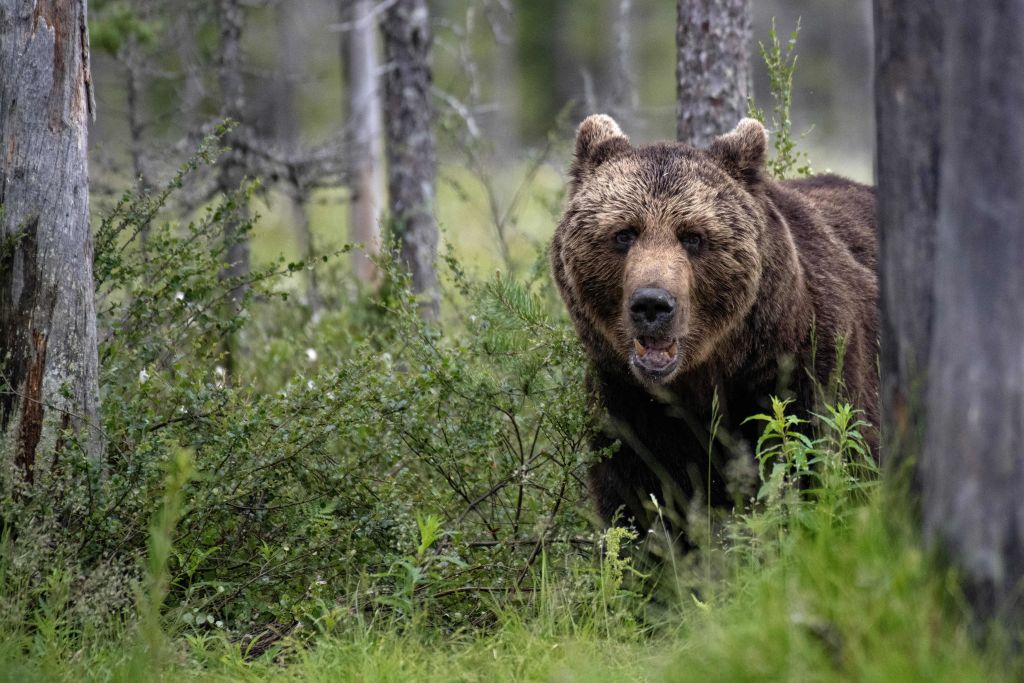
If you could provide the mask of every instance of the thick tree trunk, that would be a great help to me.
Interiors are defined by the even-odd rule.
[[[432,38],[427,0],[398,0],[386,11],[382,22],[387,70],[385,82],[387,155],[390,214],[394,230],[401,243],[401,257],[411,273],[414,291],[423,295],[423,315],[428,318],[436,318],[439,308],[435,260],[438,238],[434,209],[436,165],[433,127],[432,79],[429,61]]]
[[[65,429],[72,429],[88,455],[98,461],[103,449],[97,422],[98,394],[97,342],[87,168],[87,126],[92,107],[85,0],[55,0],[31,3],[0,0],[0,277],[0,452],[14,459],[20,478],[31,484],[36,474],[37,456],[59,452]]]
[[[715,137],[731,130],[746,113],[751,80],[750,54],[751,22],[748,0],[677,0],[677,140],[699,146],[705,146]]]
[[[221,100],[221,115],[236,122],[237,127],[226,136],[225,142],[228,149],[221,161],[218,179],[218,190],[224,193],[236,192],[246,177],[247,167],[244,149],[240,143],[245,107],[244,83],[241,67],[241,37],[243,18],[243,9],[239,0],[218,0],[218,21],[221,34],[219,43],[218,72]],[[229,221],[226,225],[225,238],[232,243],[228,253],[228,264],[223,273],[225,277],[244,277],[250,272],[250,253],[247,239],[236,239],[237,221]],[[235,305],[239,305],[245,293],[245,287],[235,287],[232,297]],[[237,212],[237,220],[243,220],[249,211],[247,206],[239,206]]]
[[[1024,307],[1024,270],[1024,85],[1017,75],[1024,60],[1024,5],[987,0],[951,2],[938,17],[906,3],[876,0],[878,48],[879,211],[882,246],[885,393],[888,400],[887,442],[916,457],[925,537],[962,569],[968,595],[981,618],[1002,617],[1016,631],[1024,616],[1021,586],[1024,576]]]
[[[923,425],[927,367],[931,348],[933,308],[935,222],[938,210],[941,123],[942,17],[929,6],[895,0],[875,0],[876,90],[878,210],[880,250],[879,264],[882,331],[881,382],[883,457],[900,462],[917,462],[923,445]]]
[[[1024,577],[1024,254],[1024,79],[1024,5],[1018,2],[956,0],[944,12],[944,73],[941,177],[935,240],[934,312],[927,398],[927,430],[921,468],[926,536],[944,546],[966,572],[972,600],[983,616],[998,613],[1018,623],[1024,615],[1021,588]]]
[[[364,244],[364,250],[352,250],[352,269],[357,278],[364,283],[373,283],[377,278],[377,269],[371,257],[380,253],[379,220],[382,206],[383,184],[383,150],[379,62],[376,35],[376,23],[371,17],[374,5],[373,0],[342,0],[342,18],[353,25],[342,42],[342,58],[348,86],[348,107],[347,126],[350,136],[348,154],[352,161],[350,181],[351,199],[349,225],[349,241]]]

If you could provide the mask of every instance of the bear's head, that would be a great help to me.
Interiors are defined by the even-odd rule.
[[[631,145],[614,120],[606,115],[592,115],[579,126],[570,177],[569,200],[552,245],[552,262],[557,283],[589,353],[601,364],[628,368],[644,385],[664,384],[707,361],[746,317],[755,302],[762,271],[760,248],[767,216],[763,171],[767,142],[766,130],[757,120],[743,119],[733,131],[716,139],[705,151],[682,144]]]

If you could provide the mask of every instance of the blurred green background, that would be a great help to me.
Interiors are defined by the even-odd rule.
[[[469,264],[487,268],[503,264],[494,230],[495,215],[508,215],[507,243],[514,263],[528,263],[553,231],[574,124],[592,110],[614,110],[632,140],[640,142],[672,138],[675,130],[675,1],[439,0],[432,3],[439,160],[438,215],[445,238]],[[93,187],[111,198],[131,183],[124,36],[135,35],[145,67],[139,112],[147,166],[155,183],[167,176],[192,148],[185,134],[217,119],[219,99],[215,62],[218,36],[211,2],[182,0],[169,12],[155,0],[97,0],[93,5],[94,76],[98,114],[90,138]],[[766,74],[757,43],[767,40],[773,18],[783,38],[800,23],[792,125],[816,172],[829,170],[869,183],[872,179],[874,129],[871,84],[871,10],[868,0],[758,0],[753,3],[754,98],[762,107],[771,105]],[[339,25],[342,0],[246,2],[243,35],[247,125],[265,137],[280,136],[281,122],[292,129],[288,136],[310,149],[339,136],[345,125],[346,97],[343,84]],[[260,214],[253,244],[255,262],[299,253],[290,210],[271,183],[255,207]],[[342,188],[316,192],[307,208],[319,251],[327,252],[347,242],[346,191]],[[618,65],[624,58],[632,92],[612,107]],[[479,132],[476,141],[467,136],[467,111]],[[469,163],[469,146],[477,164]],[[451,103],[466,108],[457,114]]]

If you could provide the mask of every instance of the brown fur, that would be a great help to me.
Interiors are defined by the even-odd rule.
[[[600,514],[609,521],[619,510],[646,527],[652,522],[650,496],[654,493],[682,527],[686,509],[710,490],[713,504],[731,505],[750,493],[737,481],[749,466],[760,426],[742,420],[767,408],[771,394],[792,397],[797,415],[816,409],[820,387],[828,387],[837,367],[837,339],[845,340],[840,390],[876,424],[878,331],[874,189],[831,175],[779,183],[767,177],[763,169],[767,137],[761,124],[748,118],[702,151],[679,143],[633,147],[612,118],[598,114],[583,121],[578,132],[567,206],[551,246],[554,276],[593,366],[592,381],[609,420],[595,447],[622,441],[618,451],[591,470],[591,486]],[[656,288],[675,303],[671,321],[658,328],[659,339],[677,340],[676,363],[655,378],[636,363],[644,323],[629,314],[639,288]],[[709,474],[707,448],[712,401],[717,394],[723,419]]]

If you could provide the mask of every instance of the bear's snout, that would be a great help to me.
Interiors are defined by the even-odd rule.
[[[644,287],[634,291],[630,298],[629,305],[629,311],[630,317],[637,331],[644,334],[656,334],[664,331],[671,324],[676,312],[676,298],[665,289],[650,287]]]

